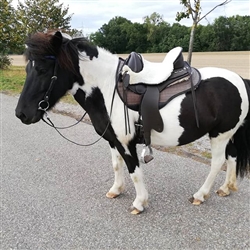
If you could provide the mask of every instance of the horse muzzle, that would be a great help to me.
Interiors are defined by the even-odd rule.
[[[42,111],[37,111],[35,115],[31,116],[27,115],[28,114],[20,110],[16,109],[15,113],[17,118],[19,118],[22,122],[23,123],[27,125],[29,125],[33,123],[37,123],[42,117],[43,116]]]

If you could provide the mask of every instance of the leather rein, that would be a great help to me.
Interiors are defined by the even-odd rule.
[[[56,60],[56,57],[52,56],[48,56],[44,57],[47,59],[51,59],[55,60],[55,65],[53,75],[51,78],[51,81],[48,89],[45,94],[44,99],[39,102],[38,105],[38,110],[40,110],[44,112],[45,116],[42,117],[43,122],[44,122],[48,125],[56,130],[59,135],[68,141],[78,146],[91,146],[98,142],[102,139],[108,128],[111,123],[110,119],[104,131],[100,136],[98,139],[91,143],[87,144],[82,144],[71,140],[62,134],[59,130],[66,129],[73,127],[80,123],[83,120],[87,113],[85,110],[85,112],[81,118],[77,122],[73,124],[68,126],[62,127],[55,126],[48,115],[47,109],[48,110],[50,106],[49,102],[49,98],[53,88],[57,80],[57,76],[58,64]],[[116,89],[116,85],[115,83],[111,104],[110,117],[111,117],[114,99]],[[120,68],[120,63],[121,65],[120,59],[117,68],[116,77],[116,79],[118,74],[117,73]],[[46,117],[47,121],[45,119]],[[117,78],[116,81],[117,83]]]

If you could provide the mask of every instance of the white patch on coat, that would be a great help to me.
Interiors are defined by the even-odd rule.
[[[225,195],[229,195],[230,193],[230,189],[233,189],[231,190],[236,191],[237,189],[236,172],[236,157],[228,156],[228,159],[226,160],[227,164],[226,178],[224,184],[221,186],[219,190],[221,190]]]
[[[103,95],[106,108],[109,116],[111,112],[111,105],[112,108],[111,121],[112,126],[118,139],[123,145],[127,145],[129,141],[133,138],[135,131],[134,124],[138,119],[138,113],[131,110],[129,110],[129,123],[131,131],[130,133],[126,134],[125,125],[124,109],[124,105],[116,91],[113,103],[113,107],[112,104],[112,97],[114,92],[116,77],[116,67],[118,66],[118,62],[119,58],[104,49],[97,47],[99,53],[97,58],[95,57],[91,60],[89,60],[85,52],[82,52],[81,55],[85,60],[80,60],[80,72],[82,75],[85,83],[83,86],[79,86],[79,88],[86,92],[86,96],[90,95],[95,87],[98,87]],[[127,154],[130,154],[128,150],[125,148]],[[114,64],[114,67],[109,66]]]
[[[92,88],[99,87],[104,96],[104,100],[110,100],[111,102],[112,97],[112,93],[115,86],[115,75],[116,71],[114,67],[118,66],[118,57],[105,50],[101,48],[97,47],[99,53],[97,59],[95,56],[91,61],[85,52],[81,52],[80,58],[84,58],[79,63],[80,69],[80,73],[81,73],[86,84],[80,87],[86,92],[86,95],[90,95],[92,92]],[[107,104],[106,107],[110,106],[110,104]],[[115,65],[112,67],[109,65]]]
[[[225,150],[229,140],[230,139],[232,135],[232,131],[230,130],[231,131],[221,134],[215,138],[211,138],[211,149],[212,155],[211,166],[209,174],[201,188],[193,195],[194,198],[202,202],[203,202],[209,193],[216,177],[220,171],[222,166],[225,161]]]
[[[72,87],[72,89],[68,90],[68,93],[74,96],[79,88],[81,86],[76,82],[75,82]]]
[[[124,161],[123,159],[116,149],[111,148],[112,162],[114,173],[115,178],[113,186],[110,188],[109,193],[116,194],[118,195],[123,191],[125,187],[124,168]]]
[[[130,174],[130,176],[134,184],[136,192],[136,198],[133,203],[133,206],[138,209],[138,210],[143,211],[144,208],[148,201],[148,193],[145,187],[143,173],[141,168],[137,167],[136,168],[134,172],[135,173]]]
[[[171,101],[164,107],[160,110],[160,113],[162,117],[164,124],[164,128],[162,132],[161,133],[157,132],[154,130],[151,131],[151,140],[152,144],[156,145],[167,146],[176,146],[180,143],[179,142],[178,140],[184,131],[184,128],[180,126],[179,117],[180,113],[181,103],[185,97],[185,95],[184,94],[175,98]]]

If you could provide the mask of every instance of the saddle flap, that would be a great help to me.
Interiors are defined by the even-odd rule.
[[[148,86],[146,91],[142,99],[141,104],[141,112],[144,131],[144,134],[146,145],[150,145],[150,139],[151,129],[153,129],[157,131],[158,132],[162,132],[164,127],[162,118],[160,114],[158,105],[160,96],[160,93],[158,89],[152,86]]]

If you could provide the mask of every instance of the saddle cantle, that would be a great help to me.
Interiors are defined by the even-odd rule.
[[[175,59],[172,62],[173,66],[173,70],[168,78],[161,83],[149,84],[142,82],[131,85],[130,82],[130,74],[122,74],[120,71],[117,86],[117,91],[121,99],[128,108],[133,110],[139,112],[142,118],[142,121],[144,133],[145,144],[150,146],[151,139],[150,141],[151,130],[153,129],[158,132],[162,132],[164,128],[162,119],[159,110],[169,103],[172,99],[181,94],[191,91],[195,100],[194,91],[197,88],[201,78],[199,71],[196,69],[191,67],[188,63],[184,61],[181,48],[180,53],[176,55]],[[122,66],[127,65],[133,72],[141,72],[144,68],[145,61],[139,53],[132,52],[126,60],[120,58]],[[194,101],[194,107],[196,113],[195,103]]]

